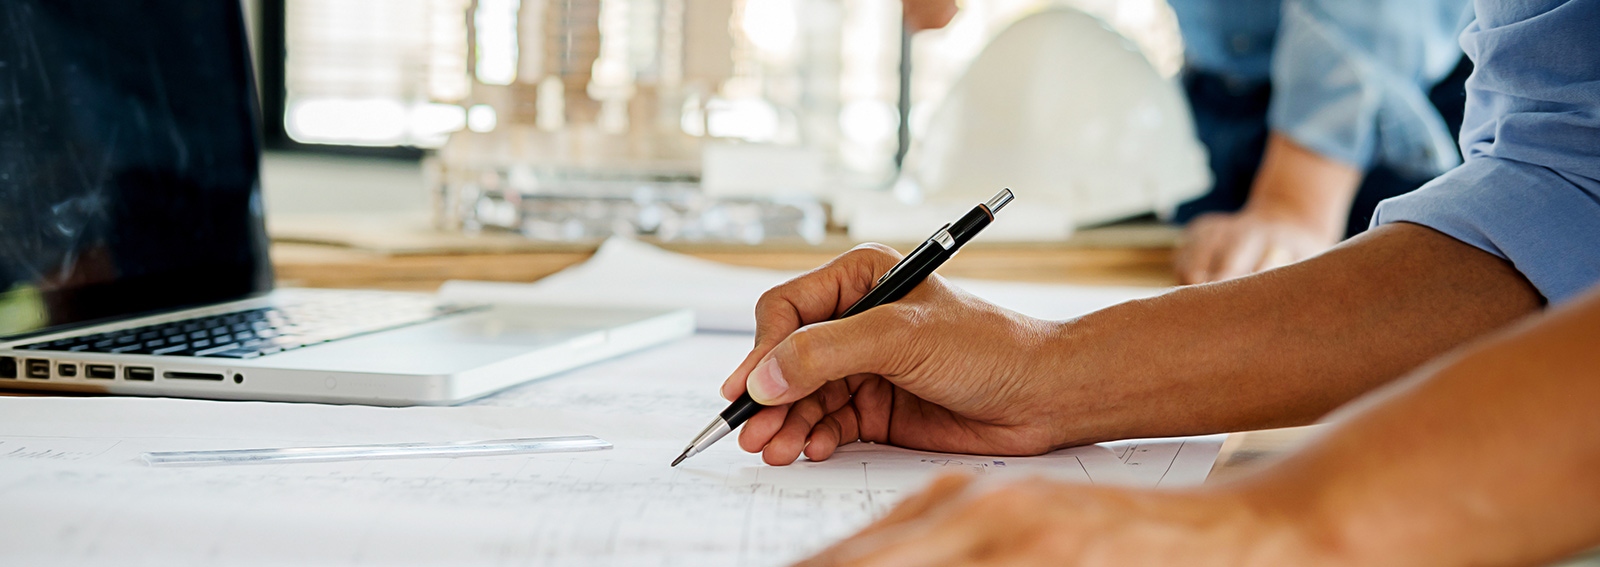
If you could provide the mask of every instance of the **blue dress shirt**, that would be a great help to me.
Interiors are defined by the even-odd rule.
[[[1460,43],[1477,67],[1467,83],[1467,103],[1460,144],[1466,162],[1412,193],[1382,202],[1372,224],[1407,222],[1428,226],[1509,261],[1553,304],[1568,300],[1600,281],[1600,0],[1475,0],[1476,19],[1460,37]]]
[[[1365,170],[1378,160],[1403,173],[1421,177],[1436,175],[1458,164],[1450,131],[1428,99],[1427,91],[1453,69],[1462,54],[1455,39],[1469,17],[1468,0],[1171,0],[1185,42],[1187,65],[1244,84],[1272,81],[1272,98],[1267,117],[1270,128],[1323,155]]]

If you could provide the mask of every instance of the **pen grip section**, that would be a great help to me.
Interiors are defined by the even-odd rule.
[[[719,414],[720,418],[728,424],[730,428],[736,428],[753,416],[765,407],[756,403],[747,391],[733,402],[729,407]]]

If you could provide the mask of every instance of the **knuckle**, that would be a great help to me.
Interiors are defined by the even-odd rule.
[[[761,294],[756,302],[756,311],[760,313],[780,307],[786,307],[791,304],[791,298],[795,296],[797,287],[804,285],[804,281],[797,278],[771,288]]]
[[[820,399],[823,411],[829,411],[841,407],[849,401],[850,393],[847,386],[843,381],[838,382],[831,382],[819,391],[821,397]]]
[[[774,303],[784,300],[785,288],[788,284],[780,284],[780,285],[769,289],[760,295],[757,301],[757,307],[758,311],[765,307],[769,307]]]
[[[841,438],[844,429],[843,425],[839,420],[837,416],[831,414],[824,417],[818,424],[818,430],[831,435],[835,438]]]
[[[896,250],[889,246],[875,242],[869,242],[860,244],[853,248],[848,254],[856,255],[873,258],[888,258],[896,260],[900,259],[900,254]]]
[[[808,428],[819,422],[826,416],[819,393],[814,393],[796,403],[790,414],[792,419]]]
[[[853,248],[840,257],[840,263],[846,265],[867,266],[871,272],[878,272],[898,262],[902,257],[900,253],[891,247],[878,243],[863,243]]]

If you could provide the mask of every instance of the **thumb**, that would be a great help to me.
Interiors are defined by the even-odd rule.
[[[800,400],[829,382],[858,374],[897,374],[899,362],[907,358],[902,339],[907,331],[899,305],[887,305],[870,310],[851,318],[819,323],[802,327],[782,340],[747,376],[746,387],[752,398],[763,405],[780,405]]]

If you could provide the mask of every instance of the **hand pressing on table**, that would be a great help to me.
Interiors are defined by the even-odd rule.
[[[1313,566],[1334,564],[1332,553],[1316,546],[1318,539],[1305,531],[1312,523],[1300,521],[1295,514],[1260,509],[1240,495],[1221,491],[1177,493],[1100,487],[1039,479],[985,483],[964,475],[943,476],[861,532],[796,565],[800,567],[1046,566],[1187,567]]]
[[[1360,170],[1327,157],[1299,145],[1286,136],[1274,133],[1270,136],[1262,163],[1245,206],[1238,212],[1204,214],[1191,221],[1185,231],[1185,241],[1178,251],[1174,267],[1181,284],[1198,284],[1231,279],[1276,268],[1317,255],[1340,241],[1344,235],[1351,205],[1363,176]]]

